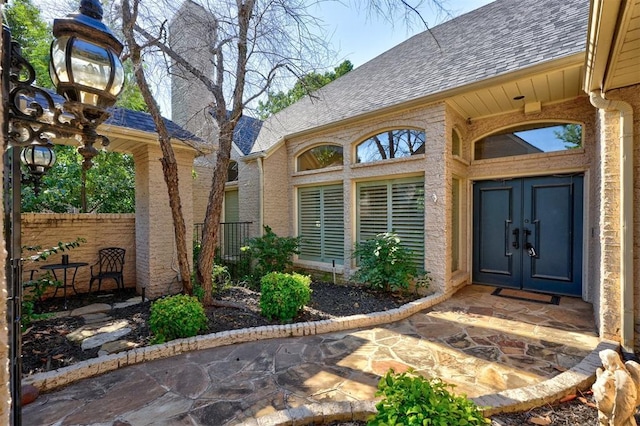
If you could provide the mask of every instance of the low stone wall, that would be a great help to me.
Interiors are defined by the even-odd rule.
[[[124,283],[126,287],[136,287],[136,269],[135,214],[56,214],[24,213],[22,217],[22,246],[40,246],[44,249],[55,246],[60,242],[71,242],[80,237],[87,241],[78,247],[63,253],[69,255],[69,262],[85,262],[91,265],[97,262],[99,249],[106,247],[121,247],[126,249],[124,272]],[[30,280],[31,271],[34,271],[34,279],[45,273],[40,269],[43,265],[61,263],[61,252],[44,260],[33,262],[28,260],[24,262],[23,281]],[[90,266],[78,268],[75,280],[75,285],[78,292],[89,292]],[[102,289],[115,289],[115,281],[107,280],[102,283]],[[22,256],[27,258],[31,253],[25,249]],[[97,282],[94,282],[93,290],[97,289]],[[60,280],[61,271],[57,271]]]

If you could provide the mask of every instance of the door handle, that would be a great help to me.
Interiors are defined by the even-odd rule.
[[[520,246],[519,241],[519,235],[520,233],[519,228],[515,228],[512,232],[513,236],[514,236],[514,240],[512,243],[512,247],[515,249],[519,249]]]
[[[537,258],[538,256],[534,246],[528,241],[528,238],[530,234],[531,236],[531,232],[530,230],[525,228],[523,231],[524,237],[524,249],[526,249],[529,256],[532,257]]]

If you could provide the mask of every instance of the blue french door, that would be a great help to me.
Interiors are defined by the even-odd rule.
[[[474,213],[473,282],[478,283],[549,293],[580,296],[582,289],[582,260],[583,176],[549,176],[498,181],[483,181],[474,183]]]

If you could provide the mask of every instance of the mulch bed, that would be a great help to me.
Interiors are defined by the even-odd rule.
[[[83,351],[79,346],[68,341],[64,336],[83,325],[83,319],[72,317],[35,321],[23,334],[22,355],[23,373],[27,375],[68,366],[80,361],[97,357],[99,348]],[[331,283],[315,282],[311,285],[312,290],[311,301],[292,322],[314,321],[344,316],[382,311],[399,307],[417,297],[413,295],[390,295],[374,292],[362,287],[335,285]],[[241,287],[231,287],[217,296],[220,300],[239,303],[245,306],[245,310],[228,307],[217,307],[207,308],[208,328],[202,334],[245,328],[279,324],[277,321],[270,321],[260,315],[259,294],[247,288]],[[114,319],[129,319],[132,331],[125,339],[141,346],[148,345],[151,337],[147,324],[149,316],[150,301],[126,308],[113,309],[110,314]],[[132,289],[110,293],[74,295],[67,300],[69,310],[95,303],[114,303],[124,301],[136,296]],[[64,305],[62,297],[41,301],[38,307],[42,313],[62,311]]]
[[[34,323],[23,333],[22,357],[23,373],[27,375],[59,368],[98,356],[98,348],[82,352],[79,346],[70,342],[64,336],[84,324],[81,318],[65,317],[63,318],[42,320]],[[383,311],[396,308],[416,298],[413,294],[405,296],[376,293],[362,287],[334,285],[330,283],[314,282],[311,302],[293,322],[302,322],[320,320],[350,315]],[[538,424],[559,425],[582,425],[597,424],[597,411],[591,402],[591,398],[589,394],[579,396],[573,400],[559,404],[545,406],[521,413],[500,414],[491,418],[493,426],[514,426]],[[275,321],[269,321],[260,315],[259,294],[243,287],[233,287],[218,295],[218,299],[240,303],[246,306],[245,310],[227,307],[207,308],[208,328],[203,334],[250,327],[279,324]],[[115,319],[125,318],[130,320],[132,332],[125,338],[142,346],[148,345],[151,338],[147,324],[151,302],[147,302],[123,309],[113,309],[110,314]],[[82,294],[68,298],[68,310],[94,303],[113,303],[127,300],[136,295],[132,289],[96,295]],[[63,298],[43,300],[39,306],[42,312],[54,312],[63,310]],[[364,426],[364,422],[334,423],[334,426]]]

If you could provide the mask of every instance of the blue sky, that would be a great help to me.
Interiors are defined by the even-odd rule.
[[[328,64],[330,69],[347,58],[357,67],[372,59],[414,35],[425,30],[424,23],[414,18],[412,25],[405,22],[399,10],[395,22],[391,22],[387,17],[371,11],[369,5],[371,0],[338,0],[336,1],[322,1],[309,6],[308,13],[321,20],[329,37],[327,41],[337,54],[335,64]],[[418,9],[430,28],[454,17],[478,8],[493,0],[416,0],[413,4],[422,3]],[[48,19],[64,16],[68,11],[66,3],[61,4],[59,0],[34,0],[34,4],[43,11],[43,16]],[[158,96],[163,115],[170,116],[170,104],[167,93],[163,93]],[[451,15],[441,14],[432,6],[434,1],[438,1]],[[388,0],[378,0],[382,5]],[[391,0],[399,4],[401,0]]]
[[[409,28],[401,17],[393,24],[383,17],[367,11],[367,4],[354,5],[353,1],[348,3],[332,2],[322,2],[311,8],[309,12],[323,21],[327,31],[331,37],[330,41],[337,52],[340,60],[349,59],[356,67],[368,61],[412,36],[425,30],[424,25],[416,20]],[[443,0],[444,7],[451,12],[451,16],[457,16],[480,7],[492,1],[490,0]],[[419,9],[430,28],[452,17],[437,15],[430,5],[432,0],[425,0],[423,5]]]

